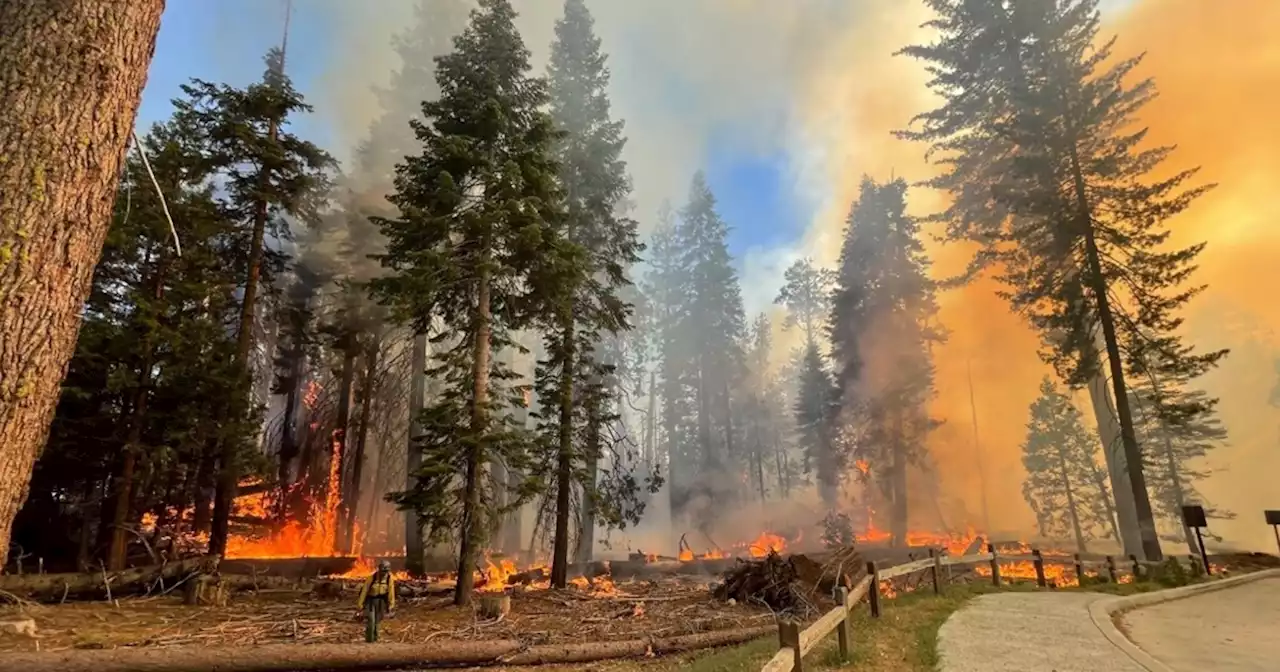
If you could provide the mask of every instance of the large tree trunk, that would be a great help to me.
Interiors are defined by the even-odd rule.
[[[459,555],[454,601],[455,606],[466,606],[471,604],[477,551],[484,542],[483,536],[486,530],[482,505],[482,485],[486,476],[482,443],[488,431],[488,406],[489,400],[492,316],[491,309],[491,280],[486,266],[490,262],[488,254],[482,254],[477,263],[481,269],[477,284],[477,324],[474,337],[472,370],[473,386],[471,405],[470,430],[472,438],[468,451],[465,477],[462,523],[460,532]]]
[[[356,443],[355,451],[352,457],[352,474],[350,482],[349,495],[343,494],[346,504],[345,535],[344,554],[350,555],[356,546],[357,536],[356,521],[361,495],[361,489],[369,426],[372,416],[372,401],[374,393],[380,347],[380,339],[375,336],[366,354],[366,369],[363,393],[361,398],[360,423]]]
[[[1142,553],[1146,560],[1159,561],[1163,558],[1146,485],[1141,453],[1137,440],[1126,386],[1125,375],[1107,284],[1101,265],[1100,256],[1092,220],[1092,210],[1086,194],[1086,186],[1076,149],[1072,144],[1070,155],[1076,207],[1076,221],[1085,241],[1088,284],[1094,296],[1096,315],[1101,326],[1119,423],[1124,456],[1138,524]]]
[[[576,342],[572,308],[568,307],[561,325],[563,340],[562,364],[558,404],[559,415],[555,523],[551,577],[551,587],[563,589],[567,586],[568,572],[569,529],[572,482],[574,377],[576,372]]]
[[[0,134],[0,320],[0,490],[0,567],[7,561],[12,522],[25,500],[33,466],[45,443],[63,379],[78,336],[81,310],[109,227],[123,159],[151,59],[165,0],[6,0],[0,4]]]
[[[902,548],[907,545],[908,511],[907,472],[907,463],[906,448],[903,433],[905,428],[900,410],[896,415],[893,443],[892,483],[892,507],[890,519],[891,547]]]
[[[340,374],[340,386],[337,425],[334,431],[332,444],[338,464],[337,482],[336,486],[339,499],[337,530],[335,530],[334,551],[340,552],[347,548],[350,542],[347,537],[345,528],[346,512],[351,505],[348,483],[344,477],[351,460],[349,452],[349,436],[352,394],[354,383],[356,352],[354,345],[354,335],[348,335],[343,342],[344,356]]]
[[[1132,493],[1128,485],[1127,464],[1124,453],[1120,427],[1113,409],[1111,393],[1109,392],[1105,372],[1099,370],[1090,379],[1088,389],[1101,444],[1117,520],[1118,539],[1126,555],[1137,554],[1142,550],[1137,516]]]
[[[426,384],[425,375],[427,352],[427,337],[425,333],[415,334],[412,347],[409,409],[410,417],[406,455],[406,491],[410,491],[415,487],[417,473],[421,467],[422,454],[417,444],[417,439],[422,433],[420,417],[424,405]],[[417,576],[425,572],[425,552],[421,521],[413,511],[405,511],[405,522],[406,570],[411,574]]]

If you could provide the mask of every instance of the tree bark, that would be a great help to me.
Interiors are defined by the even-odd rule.
[[[473,350],[472,374],[473,382],[470,423],[471,443],[467,448],[462,523],[460,537],[458,566],[454,600],[455,606],[468,606],[472,600],[477,551],[482,544],[485,530],[481,493],[485,469],[482,442],[488,432],[488,405],[489,399],[492,316],[491,297],[491,280],[487,266],[491,262],[487,251],[476,261],[480,268],[477,284],[477,311]]]
[[[422,433],[420,417],[424,406],[426,385],[425,374],[427,355],[427,337],[425,333],[415,334],[412,347],[409,411],[410,415],[408,438],[406,449],[406,491],[411,491],[416,484],[416,476],[421,467],[422,455],[417,445],[417,439]],[[405,511],[405,522],[406,570],[412,575],[419,576],[425,572],[425,552],[421,521],[413,511]]]
[[[344,550],[346,555],[350,555],[355,547],[357,531],[356,523],[361,494],[361,489],[369,426],[372,416],[372,400],[374,395],[380,346],[380,340],[376,335],[372,335],[372,342],[366,354],[366,369],[363,393],[361,398],[360,423],[355,450],[352,456],[352,472],[349,497],[343,496],[347,502],[345,526],[345,541]]]
[[[551,587],[562,589],[566,587],[568,576],[569,529],[572,481],[574,376],[576,372],[576,342],[572,306],[566,309],[561,326],[563,333],[563,354],[558,405],[559,416],[556,488],[556,509],[551,576]]]
[[[332,448],[337,454],[338,463],[337,484],[339,499],[338,522],[334,540],[335,546],[334,551],[339,552],[348,547],[349,541],[346,535],[346,529],[343,523],[346,519],[346,512],[350,504],[348,482],[344,476],[348,473],[351,456],[348,451],[352,393],[354,382],[356,352],[354,346],[354,334],[346,334],[342,343],[344,354],[340,375],[340,384],[337,426],[334,431]]]
[[[907,542],[908,513],[907,488],[907,468],[906,449],[903,438],[904,426],[900,411],[896,415],[896,426],[893,439],[892,490],[893,495],[890,521],[891,547],[898,548],[906,547]]]
[[[161,0],[5,0],[0,6],[0,143],[0,274],[0,437],[0,566],[7,562],[12,521],[25,501],[33,466],[44,446],[64,376],[78,337],[81,310],[109,227],[125,150],[131,135],[165,3]]]

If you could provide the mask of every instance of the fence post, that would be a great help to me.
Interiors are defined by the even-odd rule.
[[[1113,583],[1118,583],[1117,568],[1113,556],[1107,555],[1105,559],[1110,581]]]
[[[1000,571],[998,561],[998,556],[996,548],[993,543],[988,543],[988,552],[992,555],[990,562],[993,586],[1000,587]]]
[[[1042,588],[1047,586],[1045,574],[1043,557],[1041,551],[1037,549],[1032,549],[1034,570],[1035,570],[1037,586]]]
[[[837,588],[837,598],[843,610],[844,615],[838,627],[838,642],[840,655],[842,661],[846,661],[850,660],[852,639],[851,624],[851,611],[849,603],[849,592],[848,588],[842,586]]]
[[[1080,553],[1073,554],[1074,568],[1078,585],[1083,587],[1085,578],[1082,559]]]
[[[929,554],[932,560],[931,575],[935,596],[940,594],[941,557],[934,549],[930,549]]]
[[[791,647],[794,655],[793,668],[794,672],[803,672],[802,665],[802,655],[800,645],[800,628],[798,623],[789,619],[779,621],[779,642],[781,648]]]
[[[879,585],[880,581],[878,569],[874,561],[867,562],[867,570],[868,574],[871,578],[871,582],[868,593],[871,617],[876,618],[880,617],[880,589]]]

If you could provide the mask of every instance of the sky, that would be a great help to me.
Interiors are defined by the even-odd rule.
[[[139,115],[140,128],[164,119],[171,111],[170,99],[180,95],[180,86],[195,78],[241,86],[259,79],[263,70],[262,56],[272,47],[280,44],[285,20],[285,0],[175,0],[167,5]],[[733,138],[710,136],[701,165],[720,204],[720,213],[731,226],[730,249],[740,265],[764,250],[794,245],[802,236],[813,211],[795,196],[787,155],[775,152],[763,154],[742,148]],[[290,18],[287,69],[296,86],[318,109],[298,123],[297,132],[342,156],[342,133],[336,133],[321,107],[328,96],[324,80],[339,52],[332,47],[342,29],[340,19],[315,0],[295,0]],[[669,93],[664,94],[678,107],[683,83],[674,79],[667,82]],[[752,312],[765,309],[772,297],[749,295]],[[676,208],[683,201],[683,192],[670,195]]]

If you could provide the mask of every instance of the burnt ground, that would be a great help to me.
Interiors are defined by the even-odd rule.
[[[169,596],[57,605],[0,606],[0,620],[22,613],[36,619],[38,638],[0,634],[0,652],[130,647],[235,646],[275,643],[338,643],[363,641],[363,620],[355,608],[355,584],[349,584],[341,597],[321,598],[314,593],[285,590],[235,594],[226,608],[184,606],[180,597]],[[396,613],[383,624],[381,641],[419,643],[437,638],[452,640],[518,639],[529,644],[627,640],[653,636],[666,637],[770,624],[772,616],[768,610],[741,605],[729,605],[713,598],[704,579],[619,582],[615,591],[603,594],[571,586],[565,591],[537,590],[513,592],[510,613],[498,622],[480,620],[475,607],[454,607],[448,594],[398,599]]]

